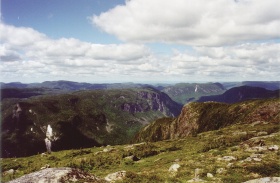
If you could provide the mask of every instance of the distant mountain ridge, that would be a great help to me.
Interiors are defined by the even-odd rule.
[[[108,83],[98,84],[94,84],[83,82],[78,82],[70,81],[61,80],[57,81],[47,81],[40,83],[34,83],[24,84],[19,82],[5,83],[1,82],[1,88],[48,88],[50,89],[76,91],[80,90],[99,89],[119,89],[132,88],[149,86],[146,84],[141,84],[126,82],[128,83]]]
[[[161,90],[161,91],[166,93],[167,94],[175,101],[181,104],[185,104],[192,101],[196,101],[199,97],[203,96],[212,95],[222,94],[225,90],[222,84],[218,83],[180,83],[173,85],[165,87]]]
[[[147,84],[127,83],[110,83],[98,84],[84,83],[86,82],[79,83],[81,82],[65,81],[62,80],[58,81],[47,81],[40,83],[36,83],[24,84],[19,82],[5,83],[1,83],[1,100],[5,98],[28,98],[34,96],[42,95],[57,94],[71,93],[77,91],[94,90],[117,89],[139,88],[152,87],[152,86]],[[152,88],[156,88],[158,87],[154,87]]]
[[[280,81],[244,81],[242,82],[224,82],[220,83],[227,89],[230,89],[236,87],[244,86],[259,87],[264,88],[268,90],[279,90],[280,88]]]
[[[197,102],[201,102],[212,101],[219,102],[232,103],[239,102],[252,99],[274,98],[279,98],[280,96],[280,90],[277,90],[273,91],[258,87],[245,86],[241,86],[239,87],[231,88],[224,93],[220,95],[204,96],[200,97],[197,101]]]

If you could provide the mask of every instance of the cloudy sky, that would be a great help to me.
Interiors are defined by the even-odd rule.
[[[59,80],[66,80],[95,83],[109,82],[192,82],[262,80],[273,81],[280,80],[280,19],[280,0],[138,0],[27,0],[1,0],[0,47],[0,81],[5,82],[13,82],[18,81],[26,83]]]

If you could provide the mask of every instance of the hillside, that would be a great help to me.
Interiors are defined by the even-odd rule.
[[[197,136],[188,136],[184,138],[155,142],[113,146],[89,148],[85,149],[60,151],[49,154],[42,154],[21,158],[5,158],[0,160],[4,174],[2,181],[4,182],[14,178],[5,172],[10,170],[16,170],[14,179],[33,172],[36,173],[28,177],[32,180],[42,179],[45,177],[51,179],[53,170],[66,169],[60,167],[78,168],[79,170],[73,169],[72,173],[67,175],[63,180],[76,180],[83,182],[112,182],[114,175],[121,180],[116,182],[128,183],[139,182],[152,182],[156,183],[169,182],[190,182],[201,181],[215,183],[239,183],[251,180],[269,177],[279,177],[279,150],[280,142],[279,123],[270,122],[266,121],[256,121],[252,123],[243,123],[231,125],[217,130],[199,133]],[[20,179],[16,179],[14,182],[23,182],[24,176]],[[47,170],[49,174],[44,174]],[[86,172],[81,175],[81,171]],[[91,178],[95,176],[95,181]],[[274,178],[274,180],[279,180],[279,178]]]
[[[173,85],[164,87],[161,91],[167,94],[175,101],[183,105],[189,102],[194,101],[198,99],[202,96],[214,95],[221,94],[225,91],[224,87],[219,83],[180,83]]]
[[[67,94],[36,96],[26,99],[4,99],[1,104],[2,122],[2,130],[1,134],[2,138],[2,156],[7,157],[32,155],[45,150],[44,140],[46,136],[48,125],[52,128],[53,137],[53,149],[57,150],[98,146],[111,144],[109,145],[128,143],[139,129],[145,124],[158,118],[169,116],[177,116],[180,112],[182,106],[174,102],[165,94],[151,88],[137,88],[133,89],[81,91]],[[18,103],[19,107],[14,105]]]
[[[280,99],[268,99],[264,100],[254,100],[242,102],[241,103],[229,104],[213,102],[197,103],[199,102],[190,103],[184,106],[180,114],[176,119],[168,118],[159,119],[148,125],[139,132],[135,138],[135,142],[167,140],[168,139],[176,139],[185,137],[190,136],[194,136],[202,132],[213,130],[217,130],[224,127],[234,124],[250,124],[256,122],[261,122],[265,121],[271,123],[279,124],[280,110]]]
[[[280,90],[271,91],[264,88],[247,86],[242,86],[238,87],[235,87],[228,90],[222,94],[221,95],[203,96],[198,99],[197,102],[213,101],[217,102],[234,103],[252,99],[256,99],[275,98],[279,98],[280,96]]]

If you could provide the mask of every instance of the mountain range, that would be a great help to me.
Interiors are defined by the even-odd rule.
[[[1,93],[1,121],[2,157],[21,156],[26,156],[38,153],[44,151],[45,147],[44,140],[49,124],[53,131],[55,140],[52,147],[57,150],[76,148],[82,148],[95,146],[123,144],[131,142],[142,127],[154,121],[159,121],[158,123],[169,124],[179,115],[184,104],[196,105],[202,108],[207,104],[201,103],[190,103],[190,101],[200,101],[198,102],[211,101],[233,103],[254,99],[279,98],[279,90],[272,91],[262,88],[245,86],[230,88],[232,89],[226,90],[221,83],[196,83],[188,84],[184,83],[172,85],[150,85],[129,83],[119,84],[93,84],[62,81],[56,82],[46,82],[38,84],[30,84],[14,83],[2,84]],[[220,109],[227,108],[228,104],[216,103],[210,103],[208,107]],[[20,114],[16,118],[15,108],[17,108],[17,103],[21,109]],[[221,114],[226,117],[227,113],[220,110]],[[222,93],[219,95],[213,95],[218,93]],[[206,107],[203,111],[208,111]]]
[[[42,177],[49,180],[55,177],[52,173],[57,172],[61,175],[67,169],[67,174],[59,181],[100,182],[114,182],[114,175],[120,182],[186,182],[202,181],[215,182],[243,182],[251,179],[255,181],[271,179],[278,181],[280,168],[276,160],[279,155],[279,124],[280,106],[279,89],[276,82],[247,82],[248,86],[243,86],[241,82],[231,83],[198,83],[158,84],[150,85],[129,83],[121,84],[94,84],[59,81],[33,84],[11,83],[1,84],[1,156],[0,160],[4,182],[17,177],[22,177],[11,182],[39,182]],[[51,139],[51,152],[46,153],[45,139]]]
[[[26,99],[3,99],[2,104],[2,156],[24,156],[38,153],[44,151],[44,139],[46,136],[47,126],[50,125],[53,130],[54,138],[53,148],[56,150],[97,146],[129,143],[137,131],[145,124],[156,119],[167,116],[177,116],[180,112],[182,105],[178,104],[170,99],[166,94],[152,88],[136,88],[132,89],[93,90],[85,91],[80,91],[69,94],[45,95],[33,97]],[[20,114],[16,117],[14,109],[20,107]]]
[[[0,158],[3,176],[1,181],[5,182],[14,179],[10,182],[40,182],[54,180],[58,182],[72,182],[70,181],[103,183],[114,182],[122,182],[126,183],[137,182],[209,182],[213,183],[220,182],[238,182],[242,183],[263,182],[279,182],[279,148],[280,144],[279,139],[279,115],[280,99],[248,100],[240,103],[230,104],[212,102],[200,103],[192,103],[185,105],[180,115],[176,118],[167,118],[159,119],[144,128],[138,135],[136,140],[145,142],[113,146],[94,147],[79,149],[72,149],[60,151],[54,151],[50,154],[44,153],[22,158]]]
[[[280,90],[273,90],[275,91],[264,89],[266,88],[257,87],[245,86],[241,86],[239,87],[235,87],[230,89],[219,95],[205,96],[200,97],[198,100],[195,101],[199,102],[214,101],[219,102],[230,103],[234,103],[252,99],[271,98],[279,98],[280,96]]]

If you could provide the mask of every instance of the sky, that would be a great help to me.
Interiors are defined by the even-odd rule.
[[[151,0],[1,0],[0,45],[0,82],[19,82],[28,83],[61,80],[95,83],[132,82],[141,83],[209,82],[244,81],[280,81],[280,59],[280,0]]]

